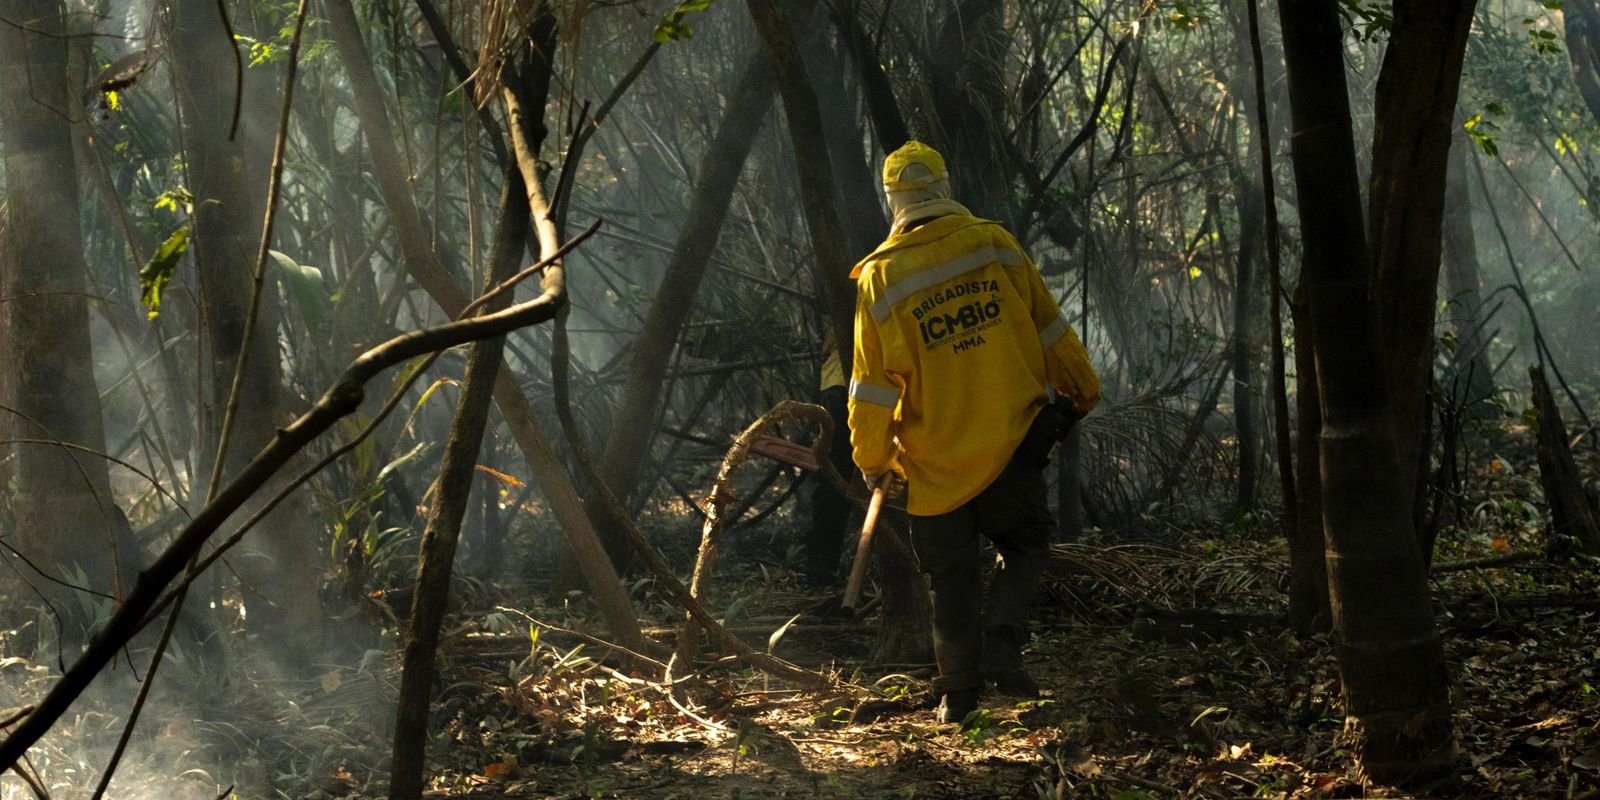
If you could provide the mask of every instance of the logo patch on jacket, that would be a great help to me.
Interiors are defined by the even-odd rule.
[[[1002,309],[999,293],[999,283],[995,280],[974,280],[937,289],[911,309],[926,349],[949,343],[954,345],[955,352],[959,353],[985,343],[978,331],[1000,324]],[[956,301],[967,301],[955,306],[950,305]]]

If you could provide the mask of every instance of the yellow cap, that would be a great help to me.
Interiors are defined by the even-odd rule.
[[[947,177],[946,165],[942,156],[932,147],[912,139],[890,154],[885,161],[883,172],[883,183],[885,191],[892,192],[920,188],[934,183]],[[925,176],[902,180],[901,175],[906,168],[915,165],[922,165],[929,174]]]

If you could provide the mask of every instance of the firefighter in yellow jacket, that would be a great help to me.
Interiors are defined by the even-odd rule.
[[[1047,507],[1043,471],[1051,443],[1100,400],[1099,381],[1083,346],[1017,241],[1000,224],[978,218],[950,197],[948,174],[941,154],[914,140],[889,155],[884,167],[884,186],[894,218],[890,237],[855,267],[858,290],[855,323],[856,345],[847,409],[854,459],[870,483],[905,485],[914,551],[931,587],[940,722],[959,722],[975,709],[986,679],[1004,691],[1036,696],[1038,688],[1021,663],[1033,593],[1043,570],[1054,520]],[[985,604],[981,588],[980,535],[993,542],[999,557]],[[1061,397],[1052,405],[1049,387]]]

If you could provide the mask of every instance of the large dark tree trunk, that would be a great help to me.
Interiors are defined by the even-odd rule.
[[[690,208],[659,288],[628,358],[621,400],[613,419],[611,433],[599,459],[600,476],[619,499],[625,500],[633,493],[644,457],[649,452],[662,386],[683,326],[695,306],[694,301],[716,247],[737,183],[755,140],[772,105],[775,81],[765,53],[757,51],[746,59],[716,133],[702,157]],[[619,559],[628,549],[614,522],[604,525],[606,545]],[[598,510],[605,504],[590,504]]]
[[[67,49],[61,4],[55,0],[6,0],[0,6],[0,137],[8,199],[0,226],[8,231],[0,241],[0,265],[6,289],[0,293],[10,325],[0,332],[0,370],[5,370],[13,401],[21,419],[4,410],[8,429],[19,437],[41,442],[16,445],[16,489],[11,544],[56,579],[72,580],[72,565],[83,568],[89,587],[109,594],[113,585],[112,558],[116,516],[105,461],[96,455],[106,448],[89,334],[86,270],[79,220],[79,197],[71,127],[82,112],[67,81]],[[70,594],[9,557],[17,573],[58,601]],[[75,600],[55,603],[70,619],[78,619],[83,606]],[[54,439],[87,449],[81,452],[44,443]]]
[[[399,695],[390,784],[390,800],[418,800],[423,791],[429,712],[439,634],[447,603],[455,551],[468,501],[504,345],[503,337],[475,343],[470,350],[456,414],[445,448],[435,501],[423,535],[404,653],[404,666]],[[523,183],[515,171],[509,171],[502,192],[493,243],[489,254],[489,286],[514,275],[530,231],[529,209]],[[509,294],[487,310],[498,310],[508,304]]]
[[[1413,500],[1413,513],[1419,520],[1423,510],[1421,488],[1426,476],[1427,397],[1432,376],[1435,313],[1438,290],[1445,186],[1460,74],[1476,0],[1416,0],[1395,4],[1392,30],[1377,84],[1369,207],[1375,297],[1388,389],[1403,477]]]
[[[244,331],[256,254],[261,238],[273,133],[257,114],[241,113],[235,132],[234,111],[282,105],[267,72],[246,70],[240,97],[230,77],[235,60],[234,44],[215,4],[206,0],[170,0],[165,13],[190,189],[194,195],[192,247],[200,296],[205,357],[201,464],[209,472],[237,365],[248,339],[248,360],[221,475],[223,485],[270,439],[279,424],[288,419],[281,376],[276,293],[261,298],[261,312],[253,333]],[[232,561],[240,577],[251,587],[248,619],[252,630],[283,645],[287,663],[309,666],[312,653],[320,653],[322,617],[314,565],[317,551],[305,493],[297,493],[281,504],[241,548],[246,552]]]
[[[1371,279],[1343,62],[1343,35],[1335,0],[1280,0],[1294,132],[1292,151],[1305,253],[1304,280],[1309,300],[1323,424],[1320,438],[1323,512],[1334,626],[1346,705],[1346,736],[1363,774],[1380,783],[1416,783],[1444,777],[1453,771],[1454,749],[1448,681],[1411,514],[1410,472],[1401,464],[1386,382],[1372,380],[1372,365],[1385,363],[1377,316],[1370,293]],[[1395,115],[1419,111],[1390,107]]]

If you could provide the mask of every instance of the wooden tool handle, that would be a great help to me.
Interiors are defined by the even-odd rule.
[[[842,603],[844,609],[853,610],[859,598],[865,576],[871,540],[885,496],[888,482],[891,478],[887,474],[874,489],[866,514]]]

